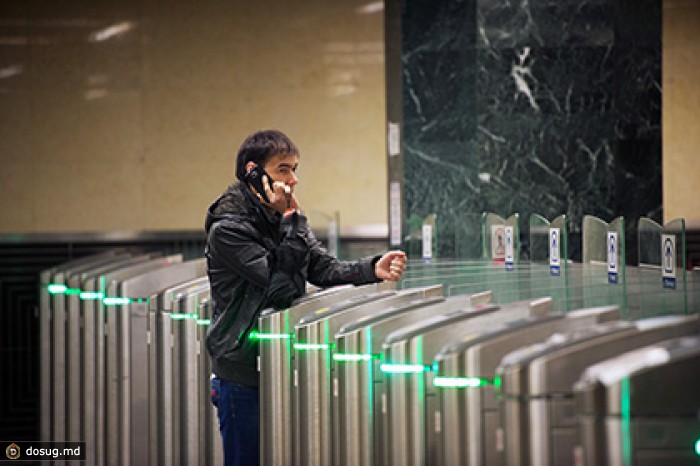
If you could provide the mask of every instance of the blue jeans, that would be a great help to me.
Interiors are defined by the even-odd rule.
[[[224,453],[224,466],[257,466],[259,462],[259,412],[258,389],[233,383],[214,377],[211,381],[211,392],[212,402],[217,409],[220,430],[222,437]]]

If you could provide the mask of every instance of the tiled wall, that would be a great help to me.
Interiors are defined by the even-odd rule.
[[[361,9],[365,1],[288,0],[228,1],[223,0],[185,1],[130,0],[117,2],[27,0],[0,4],[0,232],[26,232],[201,229],[206,207],[233,179],[233,157],[244,136],[257,129],[273,127],[287,132],[301,149],[300,183],[297,193],[302,205],[311,216],[339,211],[343,227],[386,223],[385,118],[383,24],[382,9]]]

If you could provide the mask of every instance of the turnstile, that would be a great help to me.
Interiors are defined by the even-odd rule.
[[[44,439],[56,441],[67,441],[67,401],[67,360],[66,355],[68,351],[67,342],[66,296],[81,290],[68,288],[67,279],[73,274],[112,262],[118,257],[125,257],[125,253],[109,252],[102,254],[88,257],[66,263],[41,273],[40,343],[42,367],[41,372],[41,392],[42,422],[41,431]]]
[[[106,287],[108,296],[114,296],[120,300],[114,302],[119,307],[107,312],[108,330],[107,349],[114,357],[107,366],[107,414],[108,464],[147,464],[149,459],[148,340],[148,305],[149,297],[168,286],[195,278],[204,274],[206,265],[203,258],[157,269],[127,278],[113,279]]]
[[[387,373],[387,410],[384,421],[387,433],[387,446],[384,464],[418,465],[435,464],[440,461],[438,447],[442,430],[441,414],[437,407],[432,368],[433,360],[440,348],[446,343],[454,340],[475,338],[479,333],[499,324],[532,315],[540,315],[551,311],[551,299],[543,298],[538,300],[518,302],[499,306],[460,309],[443,315],[426,319],[418,323],[396,330],[387,336],[384,345],[382,370]]]
[[[199,420],[203,406],[201,397],[204,393],[202,387],[208,386],[208,378],[200,378],[199,366],[201,361],[199,351],[203,345],[198,338],[199,304],[202,299],[208,299],[210,295],[209,283],[206,283],[197,288],[191,289],[179,296],[173,307],[173,312],[170,316],[172,323],[173,361],[173,374],[171,395],[173,400],[172,427],[175,465],[187,466],[200,464],[199,446]],[[210,401],[207,408],[214,409]]]
[[[252,332],[250,338],[258,339],[260,382],[259,400],[260,406],[260,464],[265,465],[287,466],[293,464],[296,446],[292,424],[295,415],[291,395],[293,378],[292,365],[293,352],[292,350],[294,326],[300,318],[309,313],[323,309],[351,296],[357,296],[395,288],[395,284],[385,282],[360,286],[340,286],[318,291],[304,297],[287,309],[278,310],[270,308],[262,311],[258,321],[257,329]]]
[[[584,327],[603,322],[619,319],[619,308],[614,306],[572,311],[566,314],[553,314],[529,317],[497,326],[488,330],[475,339],[446,345],[436,357],[437,371],[434,384],[439,387],[438,394],[443,423],[441,453],[442,465],[468,464],[475,466],[496,464],[496,434],[498,414],[498,403],[495,391],[498,381],[495,375],[497,366],[505,354],[520,347],[544,340],[553,333]]]
[[[700,398],[698,390],[700,386],[700,338],[695,336],[667,340],[626,353],[589,367],[575,386],[579,424],[579,444],[576,449],[576,465],[637,466],[682,466],[700,463]]]
[[[573,396],[573,385],[587,366],[629,350],[674,337],[697,334],[699,330],[697,316],[689,317],[668,317],[647,319],[632,323],[624,322],[614,322],[565,333],[560,340],[555,339],[523,357],[503,363],[499,369],[502,376],[502,390],[504,401],[505,460],[507,465],[555,466],[573,464],[576,441],[576,423]]]
[[[199,290],[208,290],[208,276],[200,276],[158,291],[149,301],[148,325],[149,331],[149,419],[149,447],[150,465],[155,466],[171,466],[179,461],[179,455],[173,454],[181,442],[173,436],[174,425],[173,412],[178,401],[173,396],[173,384],[180,383],[173,379],[173,364],[179,360],[177,356],[173,357],[173,353],[180,349],[174,346],[172,322],[178,319],[189,319],[194,312],[179,312],[179,302],[183,297]]]
[[[67,356],[68,410],[69,440],[81,440],[85,442],[85,461],[91,464],[101,464],[102,458],[97,454],[103,447],[102,438],[98,436],[98,432],[102,432],[104,419],[104,393],[98,390],[98,380],[104,380],[104,343],[103,339],[104,325],[103,313],[97,311],[97,303],[102,297],[101,293],[94,289],[95,279],[103,274],[134,265],[142,264],[154,258],[151,254],[122,258],[117,258],[108,264],[77,274],[69,279],[69,288],[80,288],[80,294],[67,295],[67,340],[69,344]]]
[[[334,464],[338,466],[383,465],[383,439],[382,421],[386,398],[383,373],[379,369],[382,344],[386,336],[393,330],[435,315],[439,315],[465,307],[491,303],[491,292],[445,298],[437,297],[414,301],[407,304],[392,306],[383,311],[344,324],[335,335],[336,347],[332,357],[332,367],[334,392],[333,409],[333,430]]]
[[[332,376],[331,369],[333,338],[338,329],[347,322],[378,313],[394,306],[425,298],[442,296],[442,287],[435,286],[426,288],[407,289],[397,292],[390,290],[349,298],[324,309],[320,309],[301,318],[295,327],[294,358],[295,383],[293,387],[293,401],[297,407],[296,428],[299,434],[297,465],[330,465],[333,460],[332,435],[333,414],[331,392],[337,393],[337,386],[331,388]]]
[[[211,400],[211,393],[210,378],[212,374],[212,362],[206,347],[206,336],[213,309],[211,297],[200,297],[198,308],[199,319],[197,320],[199,352],[199,388],[202,392],[197,399],[202,403],[199,418],[199,445],[200,451],[199,464],[203,466],[217,466],[223,464],[223,449],[221,436],[219,432],[219,423],[216,411]]]

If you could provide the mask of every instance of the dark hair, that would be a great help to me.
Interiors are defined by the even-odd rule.
[[[246,170],[246,166],[248,162],[252,161],[259,165],[263,165],[268,161],[270,157],[279,154],[286,154],[299,155],[298,150],[290,138],[280,131],[276,130],[262,130],[252,134],[245,139],[238,151],[236,163],[236,176],[239,180],[243,180]]]

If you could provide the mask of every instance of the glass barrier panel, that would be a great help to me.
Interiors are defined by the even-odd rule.
[[[409,218],[408,223],[408,235],[406,238],[405,250],[408,255],[409,259],[422,259],[422,232],[423,218],[413,213]]]
[[[558,304],[560,310],[567,311],[578,304],[569,297],[571,283],[568,271],[569,266],[568,255],[568,233],[566,216],[562,215],[550,222],[539,214],[531,214],[529,223],[530,235],[529,239],[531,263],[530,267],[531,273],[531,286],[533,293],[537,290],[544,295],[551,296]]]
[[[472,213],[462,213],[457,216],[455,220],[455,258],[462,260],[482,260],[483,256],[482,219],[482,214]]]
[[[624,218],[618,217],[609,224],[595,217],[585,215],[583,226],[583,256],[586,260],[583,264],[583,302],[586,307],[606,305],[616,305],[620,306],[622,318],[627,318],[627,296],[625,266]]]

